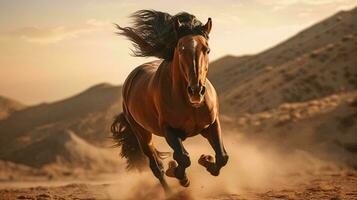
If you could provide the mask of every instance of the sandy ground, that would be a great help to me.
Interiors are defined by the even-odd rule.
[[[357,199],[357,171],[342,171],[336,172],[323,173],[318,175],[313,175],[308,179],[291,184],[287,183],[278,187],[270,188],[243,188],[239,193],[224,193],[197,197],[193,191],[189,189],[181,189],[169,199],[207,199],[232,200],[255,199],[326,199],[330,200],[349,199]],[[131,197],[125,197],[121,196],[120,191],[116,192],[115,188],[124,186],[117,182],[99,183],[90,182],[86,183],[75,183],[45,182],[38,183],[27,183],[33,185],[40,184],[41,186],[19,188],[15,188],[16,184],[6,186],[2,185],[3,189],[0,190],[0,199],[88,199],[158,199],[163,198],[157,186],[153,188],[147,188],[144,184],[141,192]],[[290,178],[293,182],[296,177],[292,176]],[[44,186],[46,185],[53,185],[51,186]]]
[[[287,148],[270,141],[246,138],[237,132],[230,132],[226,131],[225,144],[230,157],[228,164],[222,170],[218,177],[213,177],[201,166],[197,162],[201,154],[214,154],[213,150],[203,137],[196,137],[185,141],[185,146],[190,154],[192,165],[186,170],[191,182],[190,188],[184,188],[179,185],[176,179],[167,178],[169,184],[173,190],[173,194],[166,198],[162,189],[150,171],[140,172],[127,172],[123,164],[118,165],[118,172],[114,174],[94,174],[83,176],[69,176],[65,177],[55,176],[50,179],[45,176],[42,180],[37,177],[31,178],[14,174],[11,179],[0,179],[0,199],[87,199],[157,200],[166,199],[199,200],[203,199],[220,200],[236,200],[251,199],[255,200],[276,199],[317,199],[330,200],[357,199],[357,171],[331,158],[298,148]],[[161,151],[169,151],[170,149],[162,138],[156,138],[155,143]],[[167,164],[171,159],[167,159],[163,163]]]
[[[191,184],[189,188],[184,188],[179,185],[176,179],[167,178],[169,184],[175,192],[168,199],[199,200],[203,199],[222,200],[236,200],[251,199],[255,200],[276,199],[317,199],[330,200],[357,199],[357,170],[352,169],[320,158],[308,152],[300,150],[287,150],[275,149],[270,145],[264,143],[250,142],[243,139],[235,139],[226,137],[226,144],[230,154],[230,160],[227,166],[222,169],[220,176],[216,177],[211,176],[203,167],[198,165],[197,160],[202,153],[208,153],[212,154],[212,150],[204,139],[197,138],[186,142],[187,149],[190,153],[192,164],[187,171]],[[0,182],[0,199],[89,199],[158,200],[166,198],[159,184],[150,171],[140,173],[121,170],[115,174],[98,176],[94,174],[90,180],[83,178],[67,178],[66,180],[56,177],[52,180],[33,181],[17,180]],[[161,143],[160,147],[165,147]],[[170,160],[165,160],[166,164]]]

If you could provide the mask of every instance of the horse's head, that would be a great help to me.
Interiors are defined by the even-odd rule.
[[[200,105],[203,101],[206,90],[206,80],[208,68],[210,47],[209,49],[208,40],[204,36],[197,34],[190,34],[180,38],[175,49],[175,54],[178,55],[178,59],[180,71],[185,79],[185,84],[189,102],[196,107]],[[212,25],[211,17],[209,18],[206,24],[202,26],[203,32],[208,35],[210,32]],[[178,30],[181,25],[178,19],[175,23],[175,29]]]

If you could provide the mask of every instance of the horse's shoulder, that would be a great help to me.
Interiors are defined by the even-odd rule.
[[[206,88],[208,92],[206,93],[210,96],[209,97],[215,100],[217,99],[217,93],[212,83],[207,79],[206,82]]]
[[[206,82],[206,89],[205,104],[207,110],[212,119],[215,119],[218,113],[219,104],[218,100],[218,96],[214,87],[212,83],[207,79]]]

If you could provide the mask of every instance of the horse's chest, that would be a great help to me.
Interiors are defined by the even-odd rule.
[[[182,124],[180,124],[181,129],[186,133],[188,137],[193,136],[199,134],[202,130],[206,128],[210,125],[210,121],[208,120],[198,120],[197,118],[193,118],[191,119],[187,119],[182,122]]]
[[[198,134],[204,129],[208,127],[214,120],[214,114],[206,111],[207,110],[201,109],[196,109],[198,110],[191,109],[193,110],[178,110],[174,112],[171,113],[172,115],[170,122],[171,127],[179,129],[183,131],[187,134],[187,137],[193,136]]]

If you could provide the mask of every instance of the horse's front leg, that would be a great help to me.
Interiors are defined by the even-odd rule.
[[[182,139],[179,137],[181,136],[185,134],[185,133],[177,129],[170,128],[166,128],[166,140],[170,147],[174,150],[173,157],[175,161],[171,161],[169,164],[169,167],[167,171],[166,170],[166,175],[170,177],[175,177],[179,180],[181,185],[185,187],[188,187],[190,183],[185,171],[187,167],[191,165],[189,154],[184,147],[182,143]]]
[[[217,117],[216,121],[207,128],[201,133],[209,142],[210,144],[213,148],[215,152],[215,160],[212,156],[208,155],[202,155],[199,160],[198,162],[203,166],[214,176],[218,176],[221,168],[226,165],[227,162],[229,157],[227,153],[223,144],[221,133],[221,129],[219,120]]]

